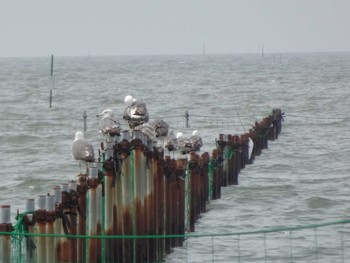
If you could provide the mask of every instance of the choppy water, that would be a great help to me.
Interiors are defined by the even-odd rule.
[[[350,212],[350,168],[350,115],[348,111],[350,99],[350,53],[306,53],[296,54],[267,55],[263,57],[256,55],[158,56],[132,57],[55,57],[54,70],[53,108],[49,109],[49,90],[50,58],[0,58],[0,86],[2,93],[0,100],[0,127],[1,165],[0,204],[11,204],[13,214],[18,209],[24,210],[24,199],[48,192],[55,185],[74,178],[79,168],[69,153],[75,131],[83,128],[83,111],[87,113],[88,137],[97,147],[102,138],[97,129],[96,113],[108,107],[112,108],[122,115],[124,108],[123,98],[129,94],[146,101],[151,119],[160,117],[166,119],[176,131],[181,130],[188,134],[197,127],[206,141],[204,150],[211,152],[214,147],[214,139],[220,133],[240,134],[257,120],[269,114],[272,108],[281,107],[286,114],[282,132],[278,140],[269,143],[269,148],[250,165],[240,172],[239,185],[223,188],[222,198],[211,203],[208,212],[202,215],[196,227],[196,233],[212,233],[235,232],[282,226],[291,226],[316,223],[347,218]],[[214,254],[211,239],[192,239],[168,257],[168,262],[212,262],[232,262],[234,258],[240,262],[264,262],[264,242],[260,235],[237,241],[237,237],[215,239]],[[335,229],[325,233],[325,240],[334,240],[335,248],[327,250],[320,241],[320,251],[316,260],[311,245],[304,240],[309,233],[295,233],[293,259],[297,262],[341,262],[342,256],[333,254],[341,247],[339,232]],[[290,250],[283,250],[290,242],[288,234],[267,240],[268,258],[277,262],[288,262]],[[190,114],[190,128],[186,129],[183,115],[187,109]],[[237,244],[242,248],[238,256]]]

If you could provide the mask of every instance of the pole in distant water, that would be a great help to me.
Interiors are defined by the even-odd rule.
[[[54,86],[53,70],[53,65],[54,55],[52,55],[51,58],[51,69],[50,80],[49,84],[50,88],[50,93],[49,106],[51,109],[52,105],[52,90]]]
[[[189,112],[187,109],[185,112],[185,116],[184,114],[186,121],[186,128],[190,127],[189,126]]]

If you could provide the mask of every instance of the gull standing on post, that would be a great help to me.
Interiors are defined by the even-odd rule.
[[[178,132],[176,135],[177,140],[178,150],[179,150],[181,154],[187,154],[191,151],[192,147],[192,145],[190,139],[186,137],[184,137],[182,132]]]
[[[124,112],[123,117],[123,119],[127,121],[129,125],[130,128],[133,129],[138,126],[148,122],[149,118],[148,109],[147,111],[146,104],[140,100],[134,99],[131,95],[127,95],[124,100],[125,103],[127,107]]]
[[[191,151],[200,151],[200,150],[203,145],[202,139],[198,131],[199,130],[195,130],[192,132],[192,136],[190,137],[191,147]]]
[[[150,124],[153,128],[156,134],[156,137],[160,138],[165,137],[168,135],[169,128],[169,124],[165,121],[161,119],[158,119],[151,122],[150,123]]]
[[[74,159],[78,161],[79,162],[80,174],[81,172],[81,163],[85,163],[87,169],[87,163],[90,163],[95,161],[95,159],[94,150],[92,145],[89,141],[84,138],[84,134],[82,132],[78,131],[75,135],[75,139],[72,145],[71,149],[71,153]]]
[[[114,116],[113,110],[109,109],[107,109],[96,115],[96,117],[101,117],[101,119],[99,123],[99,128],[101,133],[105,135],[107,138],[110,137],[120,136],[121,129],[120,124]]]
[[[176,136],[175,136],[173,131],[170,131],[169,133],[164,139],[163,145],[165,149],[166,149],[170,152],[172,152],[176,151],[178,146],[177,145],[177,140]]]

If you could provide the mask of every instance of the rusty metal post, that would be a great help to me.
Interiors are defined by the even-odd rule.
[[[131,160],[130,155],[133,154],[131,149],[131,145],[128,139],[124,138],[116,147],[116,151],[120,154],[121,164],[121,183],[123,190],[122,192],[123,208],[122,212],[123,230],[124,235],[133,236],[133,198],[132,193],[133,185],[132,187],[133,173],[133,169]],[[133,262],[133,239],[123,239],[123,262]]]
[[[156,159],[157,164],[156,164],[155,187],[155,207],[156,216],[155,214],[156,234],[157,236],[161,236],[165,234],[164,230],[165,202],[164,187],[165,187],[164,164],[165,163],[164,158],[164,151],[158,151],[153,155]],[[158,261],[162,261],[165,253],[165,239],[158,237],[156,245],[156,257]]]
[[[62,183],[59,187],[55,187],[57,188],[57,192],[55,192],[56,202],[56,212],[59,216],[56,221],[56,228],[62,236],[66,234],[64,230],[63,223],[64,225],[63,217],[64,219],[63,201],[64,199],[67,195],[69,190],[68,189],[68,183]],[[57,239],[56,248],[56,259],[58,262],[63,261],[63,262],[68,261],[66,254],[67,244],[67,240],[65,237],[61,237]]]
[[[232,149],[230,147],[228,139],[228,135],[224,135],[223,139],[225,143],[224,152],[223,172],[223,185],[221,186],[228,186],[229,184],[229,165],[231,154]]]
[[[145,233],[148,235],[155,235],[155,221],[154,223],[155,217],[154,193],[155,185],[155,179],[156,163],[153,157],[153,144],[151,140],[147,140],[147,147],[144,147],[144,155],[146,175],[146,189],[144,205],[144,211],[146,222],[146,226]],[[155,247],[156,239],[152,238],[150,239],[146,239],[146,257],[148,262],[156,262],[155,251]]]
[[[141,132],[138,130],[134,130],[134,138],[131,143],[134,148],[134,196],[133,204],[135,213],[134,212],[135,226],[134,235],[141,235],[144,233],[144,229],[143,207],[143,191],[142,186],[144,174],[142,174],[143,170],[142,163],[141,159],[143,154],[142,149],[142,145]],[[143,254],[143,248],[144,240],[139,239],[135,239],[134,242],[136,250],[135,253],[136,259],[135,257],[136,262],[142,262]]]
[[[234,150],[233,149],[233,136],[229,134],[228,136],[227,134],[227,152],[226,156],[227,162],[227,169],[226,174],[227,172],[227,185],[232,185],[234,180],[234,164],[236,155]]]
[[[165,156],[165,208],[165,235],[171,235],[171,228],[173,213],[172,215],[173,209],[173,202],[171,194],[172,194],[172,186],[171,182],[173,178],[173,167],[171,167],[171,160],[169,156]],[[165,241],[165,253],[169,254],[170,253],[171,243],[172,242],[170,238],[166,238]]]
[[[77,234],[77,212],[78,214],[77,206],[78,198],[76,190],[77,186],[76,181],[71,181],[67,184],[61,184],[61,198],[62,198],[60,206],[58,207],[59,213],[62,218],[62,229],[63,235],[67,235],[73,236]],[[77,260],[77,239],[72,237],[62,237],[57,245],[57,261],[62,262],[73,262]]]
[[[88,235],[92,236],[97,235],[97,219],[96,221],[97,213],[97,193],[96,189],[98,185],[98,171],[97,167],[90,167],[89,170],[89,177],[87,180],[87,186],[89,187],[88,196]],[[91,238],[89,239],[88,240],[88,257],[86,262],[98,262],[97,254],[97,240],[99,240],[95,238]]]
[[[0,232],[11,232],[13,229],[11,222],[11,209],[9,205],[1,205],[0,208]],[[11,235],[2,235],[4,236],[0,236],[0,262],[11,262]]]
[[[187,159],[177,159],[177,165],[176,163],[177,171],[177,176],[178,196],[178,211],[179,215],[178,230],[178,234],[184,235],[185,233],[185,183],[186,171]],[[179,246],[183,246],[182,245],[184,241],[184,238],[182,237],[183,238],[179,238]]]
[[[49,234],[54,234],[56,233],[55,224],[56,215],[55,204],[55,196],[53,195],[47,195],[46,198],[46,213],[45,217],[46,221],[46,233]],[[46,237],[46,262],[55,262],[56,257],[55,252],[55,237]]]
[[[196,198],[197,194],[196,189],[197,170],[198,166],[196,155],[193,153],[191,153],[190,158],[190,206],[190,226],[189,230],[190,232],[194,232],[195,231],[196,211],[196,205],[197,201]]]
[[[37,209],[35,212],[35,217],[37,225],[37,234],[40,234],[37,238],[37,262],[40,263],[45,263],[47,259],[46,258],[46,237],[44,236],[39,236],[41,235],[45,235],[46,233],[46,210],[45,212],[46,204],[46,195],[39,195],[37,199]]]
[[[115,191],[114,195],[113,216],[114,219],[113,230],[114,235],[122,236],[123,234],[123,188],[122,181],[123,177],[120,166],[121,158],[120,151],[118,151],[118,143],[113,147],[114,151],[113,155],[115,174],[115,185],[114,189]],[[123,239],[117,238],[115,241],[115,255],[117,262],[123,262],[124,255],[123,254]]]
[[[242,167],[241,156],[241,146],[240,139],[236,134],[233,138],[234,157],[234,173],[233,184],[236,185],[238,184],[238,178],[240,171]]]
[[[35,262],[37,261],[36,256],[35,249],[36,247],[32,237],[29,236],[25,238],[27,238],[26,255],[26,263],[30,263]],[[33,214],[26,214],[24,217],[24,221],[25,221],[28,228],[28,233],[32,234],[34,233],[34,229],[35,221]],[[25,211],[34,213],[35,209],[35,199],[31,198],[30,199],[26,199],[25,207]]]
[[[62,197],[61,191],[61,187],[59,186],[55,186],[53,189],[54,200],[55,204],[55,218],[54,225],[55,233],[58,234],[62,234],[63,230],[62,229],[62,218],[60,215],[60,209]],[[55,261],[59,260],[58,259],[57,254],[58,249],[57,249],[61,239],[62,238],[59,237],[55,238],[55,244],[54,242],[55,249],[54,247]]]
[[[113,216],[115,212],[114,202],[115,198],[115,174],[113,158],[113,149],[112,143],[107,143],[105,151],[105,160],[103,166],[105,170],[104,184],[105,194],[105,235],[109,236],[113,235],[113,228],[114,218]],[[115,246],[114,248],[115,240],[113,239],[105,239],[105,262],[116,262],[115,253]]]
[[[81,235],[86,235],[86,205],[87,207],[86,201],[86,197],[88,189],[87,181],[88,175],[86,174],[80,174],[78,183],[77,188],[77,192],[79,195],[79,206],[80,210],[78,220],[78,234]],[[77,258],[78,262],[86,262],[86,240],[83,238],[79,238],[77,241]],[[93,169],[97,170],[97,168],[95,167],[90,167],[89,170]]]

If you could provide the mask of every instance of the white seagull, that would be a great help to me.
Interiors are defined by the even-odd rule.
[[[113,110],[111,109],[106,109],[100,113],[95,116],[97,117],[101,117],[101,119],[99,123],[99,128],[101,133],[105,135],[108,135],[112,137],[116,136],[120,136],[121,129],[120,124],[114,116]]]
[[[200,151],[200,149],[203,145],[202,139],[198,131],[199,130],[195,130],[192,132],[192,136],[189,139],[191,143],[191,150],[194,151]]]
[[[84,134],[82,132],[78,131],[75,135],[75,139],[72,145],[71,149],[71,153],[74,159],[78,161],[80,169],[81,169],[81,163],[85,163],[87,167],[87,163],[90,163],[95,161],[95,159],[94,150],[92,145],[89,141],[84,138]]]
[[[165,121],[161,119],[158,119],[153,121],[149,123],[153,128],[156,134],[156,137],[164,137],[168,135],[169,128],[169,124]]]
[[[132,129],[144,123],[147,123],[149,119],[149,116],[147,108],[145,103],[140,100],[134,99],[131,95],[127,95],[124,100],[125,103],[127,107],[124,112],[123,117],[123,119],[127,121],[129,125],[130,128]]]

